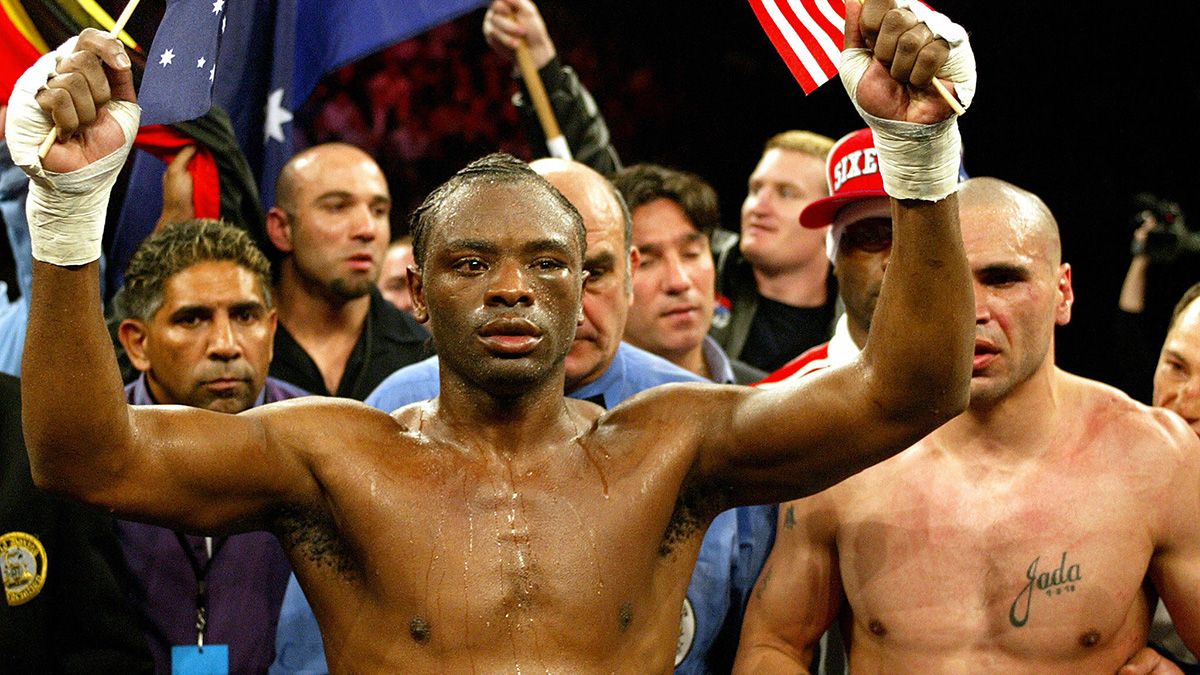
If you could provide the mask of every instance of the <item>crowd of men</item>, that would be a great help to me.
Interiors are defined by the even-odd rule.
[[[964,178],[956,116],[947,96],[968,107],[975,91],[975,62],[964,29],[917,2],[848,2],[842,82],[867,126],[835,140],[795,129],[770,137],[748,181],[737,235],[721,227],[716,191],[700,176],[667,166],[622,163],[592,96],[563,61],[531,0],[493,0],[483,35],[501,56],[526,42],[576,160],[489,155],[472,162],[431,193],[393,238],[386,176],[369,154],[342,142],[308,147],[285,164],[265,216],[265,253],[242,224],[191,217],[177,163],[164,182],[169,210],[133,256],[109,308],[100,289],[107,200],[139,122],[131,67],[121,42],[93,30],[32,66],[0,115],[0,207],[19,261],[21,300],[0,309],[0,451],[1,668],[6,672],[847,672],[1194,672],[1200,620],[1200,283],[1179,301],[1153,377],[1154,407],[1055,367],[1055,327],[1069,323],[1075,296],[1054,213],[1034,194],[1000,178]],[[41,158],[37,147],[52,128],[61,139]],[[534,118],[523,81],[513,104]]]

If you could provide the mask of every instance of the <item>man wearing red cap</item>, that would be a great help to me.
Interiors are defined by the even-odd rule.
[[[1162,596],[1190,648],[1200,641],[1200,528],[1194,523],[1200,492],[1200,445],[1179,418],[1139,405],[1111,388],[1058,371],[1053,364],[1053,327],[1068,322],[1073,299],[1070,266],[1062,263],[1056,222],[1039,198],[1005,182],[987,178],[967,181],[959,192],[960,220],[976,294],[976,343],[969,410],[901,454],[815,496],[782,505],[775,545],[748,606],[736,671],[769,672],[808,667],[821,635],[839,616],[850,646],[850,664],[856,670],[889,672],[981,669],[996,672],[1112,672],[1133,655],[1124,673],[1170,666],[1144,646],[1156,595]],[[868,344],[871,315],[891,253],[891,221],[875,171],[869,134],[856,131],[833,150],[828,171],[833,195],[806,208],[800,219],[807,225],[833,224],[829,242],[847,313],[832,342],[768,378],[773,383],[843,363]]]
[[[799,221],[806,228],[816,230],[827,228],[826,249],[829,260],[834,261],[834,274],[846,312],[838,319],[831,341],[812,348],[769,375],[759,385],[765,386],[827,367],[844,364],[853,359],[865,344],[891,245],[891,216],[890,207],[879,170],[878,155],[870,128],[863,128],[836,141],[825,166],[831,195],[813,202],[801,211]]]

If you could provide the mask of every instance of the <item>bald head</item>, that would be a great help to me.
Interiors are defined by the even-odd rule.
[[[587,275],[583,304],[584,321],[577,329],[574,343],[565,361],[567,392],[596,380],[607,370],[615,357],[627,322],[629,306],[633,299],[633,275],[638,257],[632,249],[632,222],[624,201],[608,179],[592,169],[577,162],[551,158],[533,161],[529,166],[556,188],[572,203],[582,216],[587,241],[584,265]]]
[[[620,231],[624,248],[627,254],[632,244],[632,220],[622,197],[609,180],[593,169],[576,161],[553,158],[541,158],[530,163],[530,167],[558,189],[579,211],[589,232],[616,229]]]
[[[349,166],[356,165],[360,170],[383,177],[382,171],[372,157],[361,149],[346,143],[335,142],[317,145],[297,153],[282,168],[276,181],[275,201],[277,206],[288,212],[294,212],[297,206],[298,192],[304,184],[310,182],[319,174],[326,171],[332,166]]]
[[[1000,179],[988,177],[967,179],[960,187],[958,194],[959,206],[964,231],[979,219],[969,218],[969,214],[993,216],[982,220],[989,222],[1006,222],[1017,244],[1025,250],[1040,251],[1050,265],[1056,267],[1061,263],[1062,255],[1060,234],[1056,220],[1044,202],[1032,193]]]
[[[276,204],[267,211],[267,224],[270,241],[282,258],[277,274],[280,287],[314,295],[334,307],[358,300],[365,302],[378,277],[390,233],[391,198],[386,178],[372,157],[356,147],[341,143],[316,145],[297,154],[283,168],[276,182]]]

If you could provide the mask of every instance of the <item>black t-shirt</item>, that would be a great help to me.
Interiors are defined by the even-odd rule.
[[[428,334],[420,324],[383,298],[377,288],[372,288],[370,307],[363,330],[348,360],[337,392],[329,392],[317,365],[280,321],[274,341],[274,355],[269,371],[270,376],[283,380],[314,394],[350,398],[363,401],[383,379],[402,367],[415,363],[433,354]]]
[[[835,310],[834,303],[830,302],[818,307],[797,307],[760,297],[746,342],[739,356],[741,361],[768,372],[773,372],[808,349],[827,341]]]

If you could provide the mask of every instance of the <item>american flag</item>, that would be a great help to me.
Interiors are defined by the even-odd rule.
[[[836,74],[844,37],[845,0],[749,0],[758,20],[774,46],[805,93],[809,94]]]

